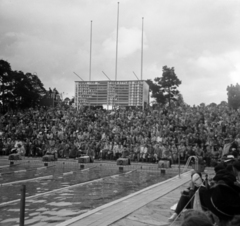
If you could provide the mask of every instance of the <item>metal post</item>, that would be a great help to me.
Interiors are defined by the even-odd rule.
[[[92,22],[91,20],[90,34],[90,57],[89,72],[89,81],[91,81],[91,64],[92,50]]]
[[[143,36],[144,22],[144,17],[142,17],[142,33],[141,48],[141,81],[143,78]]]
[[[20,224],[18,225],[23,226],[24,226],[25,212],[25,201],[26,189],[26,185],[22,185],[21,192],[20,208]]]
[[[119,3],[118,1],[117,16],[117,24],[116,39],[116,55],[115,70],[115,80],[117,80],[117,68],[118,54],[118,36],[119,22]]]
[[[177,147],[178,153],[178,163],[179,175],[179,179],[181,177],[180,174],[180,158],[179,149]]]

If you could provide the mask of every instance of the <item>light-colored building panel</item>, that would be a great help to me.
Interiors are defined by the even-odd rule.
[[[103,105],[122,106],[136,106],[143,107],[149,104],[149,87],[147,83],[143,80],[137,80],[133,81],[91,81],[87,82],[81,81],[75,81],[75,95],[76,105],[78,109],[82,106],[99,106]]]

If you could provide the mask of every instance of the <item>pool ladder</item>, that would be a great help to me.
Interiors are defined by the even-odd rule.
[[[195,160],[195,164],[198,169],[198,163],[199,165],[198,160],[199,159],[195,156],[190,156],[187,161],[182,171],[182,173],[186,172],[186,170],[187,170],[192,159],[194,159]]]

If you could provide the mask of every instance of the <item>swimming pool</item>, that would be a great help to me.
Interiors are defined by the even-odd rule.
[[[176,175],[176,170],[172,173],[162,174],[155,164],[133,164],[129,166],[124,166],[124,170],[121,172],[115,162],[106,162],[102,163],[98,162],[90,164],[84,164],[84,169],[80,169],[80,164],[74,161],[65,161],[51,162],[48,167],[43,167],[43,162],[35,160],[26,162],[22,164],[7,168],[1,168],[2,177],[0,191],[0,225],[8,226],[19,225],[19,207],[20,191],[22,184],[26,185],[25,225],[55,225],[68,219],[76,216],[102,205],[123,197],[147,187],[151,185],[165,180]]]

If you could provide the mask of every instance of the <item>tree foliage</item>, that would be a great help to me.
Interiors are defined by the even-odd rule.
[[[165,104],[167,101],[171,106],[171,101],[175,102],[179,100],[179,103],[183,102],[183,98],[177,88],[181,83],[181,81],[180,81],[175,73],[174,68],[169,68],[166,66],[164,66],[163,69],[162,77],[158,77],[154,79],[154,82],[150,80],[146,80],[149,86],[150,92],[152,92],[152,96],[151,97],[155,98],[158,103],[160,103]]]
[[[3,109],[11,109],[22,108],[33,107],[36,105],[43,95],[45,95],[46,91],[43,85],[38,76],[33,74],[29,73],[24,74],[23,72],[19,71],[12,71],[9,63],[3,60],[0,60],[0,84],[1,88],[0,95],[0,100],[2,103]]]
[[[161,90],[159,85],[155,83],[151,80],[148,80],[146,81],[149,86],[149,91],[153,93],[152,94],[151,97],[154,98],[155,98],[156,102],[161,104],[165,104],[166,100],[166,99],[162,91]]]
[[[227,87],[228,103],[229,107],[234,109],[238,109],[240,106],[240,86],[237,82],[236,86],[232,85]]]

